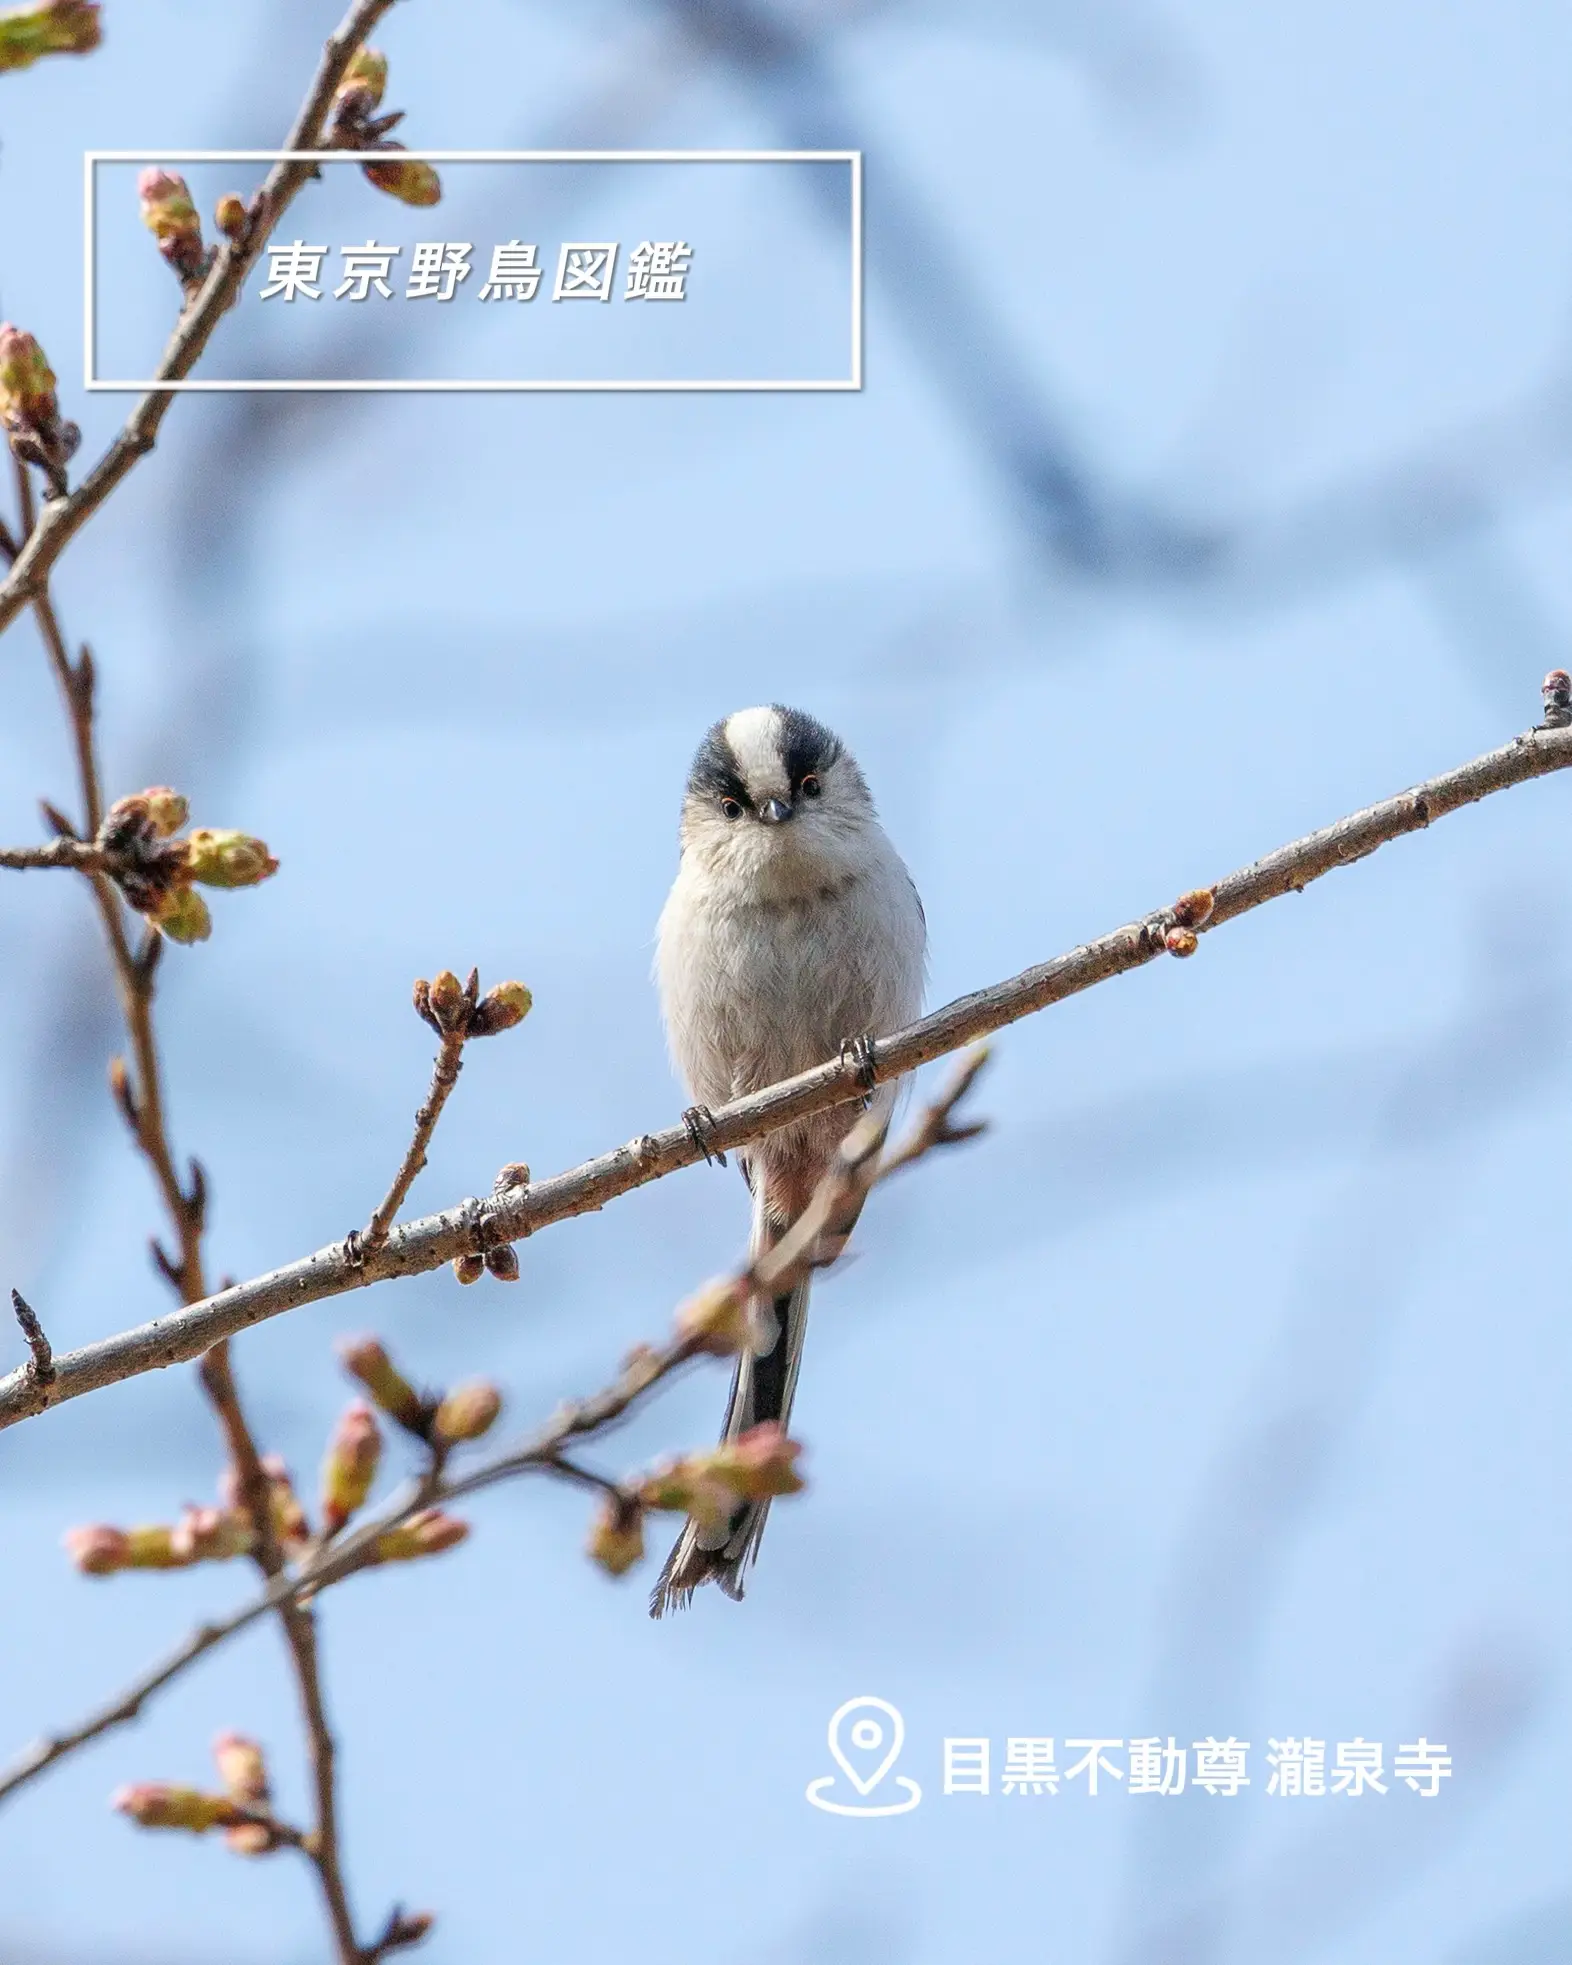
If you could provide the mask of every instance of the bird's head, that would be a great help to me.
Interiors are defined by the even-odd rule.
[[[739,710],[711,727],[694,758],[683,803],[682,840],[685,853],[694,854],[711,873],[751,885],[760,901],[809,899],[845,885],[863,870],[870,830],[877,827],[874,809],[863,774],[841,741],[823,725],[801,711],[774,705]]]

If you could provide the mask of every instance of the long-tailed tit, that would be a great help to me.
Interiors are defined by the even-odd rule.
[[[656,971],[672,1055],[697,1104],[697,1114],[819,1064],[852,1042],[900,1027],[920,1013],[926,928],[912,879],[879,824],[862,772],[836,735],[802,712],[771,705],[743,710],[712,726],[693,760],[682,808],[680,868],[660,921]],[[860,1112],[855,1105],[832,1109],[752,1142],[739,1156],[753,1199],[752,1252],[766,1250],[799,1215]],[[732,1598],[741,1597],[744,1571],[756,1554],[769,1503],[740,1504],[726,1523],[711,1531],[690,1520],[673,1549],[651,1599],[652,1615],[686,1603],[697,1585],[713,1580]],[[768,1306],[775,1334],[763,1356],[744,1352],[737,1362],[722,1439],[768,1420],[788,1421],[800,1364],[808,1299],[807,1281]],[[895,1089],[885,1087],[869,1101],[887,1111]]]

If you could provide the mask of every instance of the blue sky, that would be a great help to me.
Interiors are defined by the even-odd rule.
[[[194,399],[61,568],[60,610],[98,655],[110,784],[178,783],[204,820],[263,833],[284,863],[266,889],[217,899],[212,942],[167,960],[162,1010],[176,1139],[211,1171],[213,1268],[249,1274],[342,1235],[384,1190],[430,1066],[408,982],[445,965],[528,980],[537,1006],[523,1031],[472,1056],[412,1205],[483,1191],[504,1160],[554,1170],[676,1114],[648,973],[687,755],[712,718],[755,700],[800,702],[845,734],[926,901],[935,1004],[1055,952],[1527,727],[1572,623],[1566,426],[1572,29],[1551,5],[871,7],[778,7],[800,50],[761,75],[685,35],[690,8],[408,4],[381,33],[411,142],[450,147],[855,145],[868,156],[867,386],[858,396]],[[798,1406],[811,1490],[777,1511],[750,1595],[659,1625],[583,1560],[579,1495],[518,1485],[477,1502],[471,1543],[429,1570],[363,1579],[323,1606],[353,1892],[367,1927],[396,1899],[439,1912],[432,1965],[545,1956],[698,1965],[966,1965],[996,1950],[1141,1965],[1289,1958],[1347,1965],[1536,1965],[1566,1950],[1566,1351],[1560,1214],[1569,1174],[1564,784],[1517,790],[1002,1036],[979,1098],[989,1138],[878,1199],[852,1264],[820,1288]],[[104,1805],[121,1780],[200,1777],[223,1726],[266,1739],[286,1808],[305,1793],[279,1642],[260,1630],[10,1806],[0,1827],[0,1902],[9,1949],[37,1959],[307,1961],[326,1954],[305,1876],[131,1829]],[[236,1348],[259,1428],[309,1482],[342,1397],[332,1340],[374,1326],[423,1379],[494,1375],[520,1428],[606,1373],[745,1237],[742,1183],[694,1170],[524,1246],[520,1286],[461,1290],[446,1272],[277,1320]],[[277,143],[334,9],[120,2],[100,54],[6,79],[0,310],[44,339],[92,455],[126,405],[79,392],[82,149]],[[10,882],[0,914],[0,1232],[6,1267],[64,1347],[157,1314],[166,1299],[143,1254],[156,1209],[100,1089],[113,1034],[81,895],[45,877]],[[77,1715],[245,1583],[237,1571],[84,1582],[57,1549],[69,1522],[166,1517],[214,1481],[213,1427],[185,1370],[123,1386],[0,1437],[10,1612],[0,1625],[0,1718],[14,1741]],[[942,1797],[942,1738],[1153,1734],[1255,1742],[1255,1787],[1236,1799]],[[1451,1742],[1457,1773],[1442,1798],[1267,1799],[1262,1743],[1283,1733]],[[899,1821],[845,1822],[806,1807],[831,1711],[860,1692],[898,1704],[923,1805]],[[0,834],[28,839],[69,764],[41,653],[21,624],[0,674]],[[725,1397],[720,1370],[687,1378],[600,1451],[613,1470],[709,1438]],[[808,198],[777,214],[795,263],[828,265],[841,244]],[[595,225],[608,217],[587,180],[539,221]]]

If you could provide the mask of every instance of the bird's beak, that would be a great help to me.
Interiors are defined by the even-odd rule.
[[[790,819],[792,815],[792,807],[778,798],[772,797],[760,807],[758,816],[762,822],[768,825],[777,825]]]

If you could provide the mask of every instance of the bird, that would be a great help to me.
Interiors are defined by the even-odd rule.
[[[709,1110],[855,1049],[871,1059],[873,1037],[901,1028],[921,1014],[926,962],[926,921],[915,884],[878,818],[865,778],[841,738],[804,711],[776,704],[742,709],[711,725],[693,759],[681,805],[679,867],[658,927],[655,974],[672,1060],[695,1102],[686,1117],[701,1145]],[[862,1111],[853,1103],[822,1112],[750,1142],[738,1155],[752,1198],[751,1259],[769,1250],[800,1215]],[[768,1305],[756,1305],[764,1336],[737,1358],[721,1441],[768,1421],[788,1423],[801,1362],[810,1286],[806,1280]],[[687,1522],[650,1597],[653,1617],[682,1606],[708,1581],[737,1600],[763,1533],[769,1502],[742,1502],[718,1528]],[[887,1119],[896,1098],[893,1085],[870,1091],[866,1108]]]

